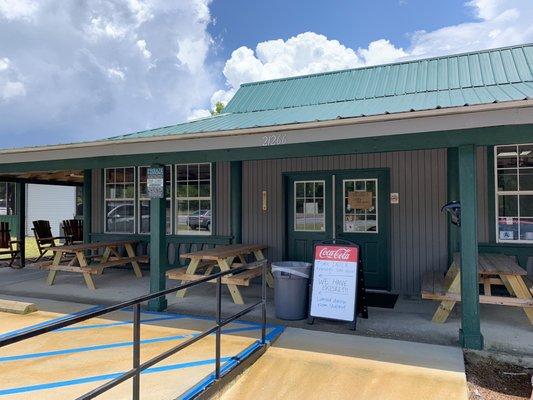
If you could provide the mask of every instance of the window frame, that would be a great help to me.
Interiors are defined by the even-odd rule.
[[[355,178],[351,179],[343,179],[342,184],[342,193],[343,205],[342,218],[343,216],[342,233],[345,234],[379,234],[379,187],[377,178]],[[346,198],[345,194],[346,186],[346,182],[354,182],[354,191],[355,189],[355,182],[364,180],[365,184],[365,192],[366,190],[366,182],[373,181],[375,185],[375,213],[370,213],[376,215],[376,219],[375,221],[376,227],[376,231],[367,231],[369,230],[361,231],[348,232],[345,230],[346,212]],[[365,209],[365,226],[366,228],[367,216],[367,212]],[[355,216],[358,214],[354,213],[353,215]]]
[[[325,233],[327,229],[326,212],[326,180],[322,179],[311,179],[309,180],[298,180],[294,181],[293,186],[293,213],[294,215],[292,223],[293,223],[293,232],[316,233]],[[322,197],[324,210],[323,211],[323,219],[324,217],[323,229],[319,230],[313,229],[314,230],[302,229],[297,229],[297,225],[296,221],[297,215],[297,199],[300,199],[297,196],[297,183],[304,183],[304,205],[307,198],[305,195],[305,185],[308,183],[312,183],[314,184],[319,183],[323,183],[323,195]],[[313,199],[317,199],[313,192]],[[304,211],[304,215],[306,214]],[[305,205],[304,210],[305,212]]]
[[[178,163],[173,165],[174,173],[173,185],[173,190],[176,190],[177,186],[178,172],[178,166],[191,165],[198,165],[205,164],[209,165],[209,172],[210,176],[209,181],[210,194],[209,198],[211,215],[210,230],[208,233],[198,233],[202,231],[187,231],[181,232],[179,231],[178,212],[178,204],[179,200],[185,200],[190,201],[191,199],[200,201],[208,199],[205,197],[178,197],[177,193],[172,192],[172,201],[174,205],[172,208],[174,212],[174,227],[173,234],[181,236],[194,236],[205,237],[214,235],[214,221],[215,217],[214,200],[213,186],[214,170],[212,162],[193,162],[191,163]]]
[[[142,235],[150,235],[151,232],[140,232],[141,226],[142,226],[141,221],[142,216],[141,211],[141,201],[148,201],[151,199],[148,197],[141,197],[141,192],[140,179],[141,175],[140,170],[142,168],[149,168],[149,165],[136,166],[137,175],[135,180],[136,190],[136,200],[137,206],[136,218],[137,224],[136,228],[135,233]],[[174,186],[173,181],[174,171],[173,164],[165,164],[165,168],[169,166],[170,172],[170,197],[164,199],[170,201],[170,230],[166,231],[166,235],[172,235],[174,227],[173,224],[173,216],[174,202],[172,201],[173,191]]]
[[[108,234],[127,235],[133,235],[137,233],[137,213],[138,213],[136,201],[137,193],[136,194],[137,178],[137,168],[134,166],[127,166],[123,167],[107,167],[103,169],[103,197],[104,201],[103,208],[103,213],[104,233]],[[111,169],[121,169],[133,168],[133,179],[134,191],[132,200],[134,209],[133,212],[133,231],[129,232],[109,231],[107,228],[107,201],[119,201],[122,199],[115,199],[107,198],[107,187],[106,189],[107,181],[107,171]],[[130,201],[129,199],[126,201]]]
[[[521,195],[533,195],[533,190],[520,190],[520,167],[517,159],[517,163],[516,167],[510,168],[500,168],[500,170],[511,169],[515,169],[517,173],[517,190],[507,190],[499,191],[498,186],[498,148],[504,147],[515,146],[516,148],[517,158],[519,157],[518,150],[519,146],[533,146],[533,143],[520,143],[518,144],[509,144],[495,145],[493,149],[494,159],[493,165],[494,177],[494,211],[495,215],[494,226],[496,243],[507,244],[533,244],[533,240],[520,239],[520,204],[519,200]],[[499,196],[502,195],[517,196],[517,216],[512,218],[516,218],[518,221],[518,239],[514,240],[510,240],[500,239],[499,222],[500,217],[499,214]],[[531,217],[523,217],[527,219]]]
[[[4,197],[5,202],[6,214],[0,214],[0,215],[5,216],[16,216],[18,212],[17,196],[17,192],[16,183],[14,182],[2,181],[1,180],[0,185],[4,185],[5,189],[5,199]],[[13,194],[13,211],[12,213],[8,213],[8,195],[11,191]],[[12,186],[12,191],[7,188],[11,186]]]

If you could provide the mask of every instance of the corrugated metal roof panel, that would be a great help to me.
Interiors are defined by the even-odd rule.
[[[228,130],[271,126],[365,116],[492,103],[533,98],[533,44],[521,46],[443,57],[298,77],[242,85],[225,110],[225,114],[191,122],[122,136],[117,138],[129,138]]]

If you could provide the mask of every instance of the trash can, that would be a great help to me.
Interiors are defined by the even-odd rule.
[[[276,317],[285,320],[299,320],[307,318],[308,314],[308,304],[309,280],[311,269],[311,264],[306,262],[285,261],[272,264],[272,271],[275,282],[275,311]]]

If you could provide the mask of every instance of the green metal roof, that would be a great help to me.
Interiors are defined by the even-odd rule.
[[[398,63],[243,84],[226,107],[222,115],[176,125],[112,138],[117,139],[230,130],[291,124],[416,111],[533,99],[533,44],[517,46]]]

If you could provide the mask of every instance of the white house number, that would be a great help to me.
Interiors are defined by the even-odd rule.
[[[272,135],[264,136],[262,138],[263,141],[262,146],[269,146],[286,144],[287,140],[287,135],[285,134],[276,134]]]

